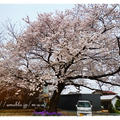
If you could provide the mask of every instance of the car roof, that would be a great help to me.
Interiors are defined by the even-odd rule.
[[[78,100],[78,102],[89,102],[91,101],[83,100]]]

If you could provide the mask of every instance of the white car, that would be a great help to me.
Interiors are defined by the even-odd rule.
[[[92,116],[92,106],[90,102],[91,101],[82,100],[78,100],[76,107],[77,107],[77,116],[84,116],[85,115]]]

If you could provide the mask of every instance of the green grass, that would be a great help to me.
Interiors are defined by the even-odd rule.
[[[70,111],[58,109],[60,110],[57,111],[61,113],[65,116],[77,116],[77,115],[76,111]]]
[[[34,109],[1,109],[0,112],[0,116],[33,116]],[[64,117],[65,116],[76,116],[76,112],[74,111],[68,111],[59,109],[58,112],[62,113]]]
[[[34,109],[1,109],[0,112],[0,116],[32,116],[33,114]]]
[[[116,113],[120,114],[120,111],[119,110],[115,110],[115,114]]]

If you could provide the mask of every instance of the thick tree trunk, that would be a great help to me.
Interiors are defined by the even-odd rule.
[[[49,104],[48,105],[48,111],[51,112],[57,112],[57,108],[60,96],[61,93],[64,88],[64,83],[59,83],[58,86],[58,91],[55,90],[51,99],[50,100]]]

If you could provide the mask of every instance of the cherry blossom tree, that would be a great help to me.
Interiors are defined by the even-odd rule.
[[[10,62],[17,61],[11,65],[9,61],[10,69],[13,64],[14,75],[13,73],[15,79],[18,78],[25,84],[26,83],[32,86],[36,91],[42,90],[41,88],[45,85],[53,85],[53,93],[50,100],[48,104],[48,111],[57,111],[57,106],[61,92],[65,87],[67,85],[74,85],[78,87],[81,86],[94,90],[97,88],[91,84],[92,81],[96,81],[100,83],[108,84],[116,86],[120,86],[119,73],[120,75],[120,39],[119,35],[120,27],[120,5],[110,5],[104,4],[100,5],[94,4],[87,5],[77,5],[71,10],[67,10],[64,12],[48,13],[38,14],[38,19],[32,23],[28,16],[24,20],[28,25],[27,29],[23,32],[16,36],[12,33],[14,40],[14,47],[10,47],[12,55]],[[16,74],[16,69],[23,71],[23,75]]]

